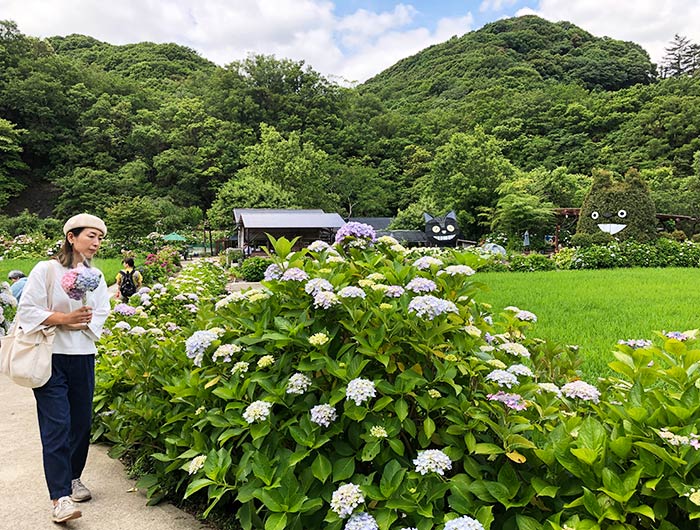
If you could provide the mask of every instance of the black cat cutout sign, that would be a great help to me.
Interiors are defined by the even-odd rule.
[[[459,233],[459,229],[455,212],[451,211],[442,217],[434,217],[428,213],[424,213],[425,223],[426,221],[425,231],[429,245],[446,247],[449,246],[456,246]]]

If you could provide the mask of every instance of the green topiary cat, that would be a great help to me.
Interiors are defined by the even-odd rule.
[[[591,190],[583,201],[577,226],[577,234],[589,234],[596,239],[604,233],[617,240],[633,239],[642,242],[647,242],[656,239],[656,216],[655,207],[646,185],[635,168],[631,168],[621,181],[614,181],[611,172],[603,170],[594,170]]]

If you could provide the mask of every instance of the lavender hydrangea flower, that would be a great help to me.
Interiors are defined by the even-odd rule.
[[[664,331],[663,334],[668,338],[675,339],[682,342],[688,339],[689,338],[685,333],[676,331],[670,331],[668,332]]]
[[[477,520],[467,516],[463,516],[449,521],[445,524],[444,530],[484,530],[483,525]]]
[[[522,321],[536,322],[537,318],[535,314],[531,312],[525,310],[521,310],[516,313],[516,318]]]
[[[652,346],[652,341],[645,339],[631,339],[627,340],[618,340],[618,344],[629,346],[630,348],[635,349],[647,348]]]
[[[373,227],[367,224],[355,222],[348,222],[336,232],[335,241],[336,244],[344,245],[351,244],[358,241],[360,243],[352,246],[362,246],[367,244],[376,240],[376,233]]]
[[[429,269],[432,265],[439,266],[443,265],[442,260],[431,256],[423,256],[414,261],[413,266],[420,270],[424,270]]]
[[[349,381],[346,391],[346,395],[347,399],[354,401],[356,405],[360,405],[371,398],[376,396],[376,391],[374,383],[367,379],[357,378]]]
[[[498,401],[503,403],[509,408],[516,410],[523,410],[527,408],[527,405],[523,399],[519,394],[510,393],[506,393],[502,391],[498,391],[497,393],[493,394],[488,394],[487,398],[492,401]]]
[[[283,273],[282,268],[278,265],[273,263],[268,266],[265,271],[264,276],[264,280],[268,281],[273,280],[280,279]]]
[[[133,316],[136,312],[136,308],[124,303],[120,303],[115,306],[113,310],[114,312],[123,316]]]
[[[297,267],[293,267],[288,269],[283,273],[281,277],[281,281],[300,281],[298,282],[304,281],[308,279],[308,275],[305,271]]]
[[[514,385],[518,385],[518,380],[515,375],[505,370],[497,369],[491,372],[486,376],[486,380],[496,382],[500,386],[504,386],[510,388]]]
[[[330,505],[332,510],[337,513],[339,517],[344,518],[350,516],[355,509],[365,501],[359,486],[352,483],[341,485],[333,494]]]
[[[333,286],[328,280],[321,278],[311,278],[305,285],[305,292],[310,295],[315,296],[318,292],[323,291],[333,291]]]
[[[414,313],[419,317],[425,317],[430,320],[432,320],[438,316],[449,312],[458,313],[458,308],[453,302],[441,299],[431,295],[426,295],[424,296],[419,296],[412,299],[408,306],[408,311]]]
[[[343,288],[338,291],[338,296],[342,298],[359,298],[364,299],[366,296],[366,294],[361,288],[353,286],[348,286]]]
[[[561,392],[568,397],[579,398],[585,401],[591,401],[598,404],[601,393],[595,386],[580,380],[571,382],[567,383],[561,387]]]
[[[218,337],[218,333],[208,330],[201,330],[195,332],[186,340],[185,345],[186,354],[188,358],[193,359],[193,363],[197,366],[201,366],[203,355],[206,350]]]
[[[331,423],[337,419],[337,414],[334,407],[328,404],[321,404],[313,407],[310,411],[311,421],[319,425],[324,427],[328,427]]]
[[[415,277],[406,285],[406,289],[413,292],[418,293],[432,292],[437,289],[436,283],[429,279],[421,277]]]
[[[380,530],[376,521],[372,516],[365,512],[360,513],[352,516],[345,525],[344,530]]]
[[[327,309],[334,305],[339,303],[338,295],[333,292],[329,291],[319,291],[314,297],[314,302],[313,304],[315,308],[320,308]]]
[[[403,295],[405,291],[403,287],[396,285],[388,285],[384,291],[385,296],[392,298],[397,298]]]
[[[430,472],[434,472],[444,476],[445,471],[451,469],[452,465],[450,458],[441,450],[432,449],[419,452],[413,463],[416,467],[416,471],[424,475]]]

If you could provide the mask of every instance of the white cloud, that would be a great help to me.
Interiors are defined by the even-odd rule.
[[[505,7],[509,7],[515,4],[517,0],[483,0],[479,8],[479,12],[496,11],[501,11]]]
[[[686,36],[696,43],[700,43],[700,2],[695,0],[577,0],[540,0],[538,8],[534,9],[533,13],[552,21],[566,20],[575,24],[597,36],[607,36],[617,39],[636,42],[645,48],[653,61],[658,63],[664,56],[664,51],[676,33]],[[524,9],[518,14],[525,14]]]
[[[399,3],[390,10],[377,12],[361,9],[342,17],[336,15],[334,2],[327,0],[122,0],[118,3],[100,0],[0,0],[1,18],[15,20],[23,33],[39,37],[77,33],[87,35],[114,44],[148,41],[160,43],[173,42],[193,48],[203,56],[221,65],[243,59],[250,53],[272,54],[279,58],[302,60],[324,75],[362,81],[403,58],[413,54],[428,46],[474,29],[470,12],[464,16],[439,20],[434,30],[415,26],[419,12],[409,3]],[[490,0],[500,2],[511,0]]]

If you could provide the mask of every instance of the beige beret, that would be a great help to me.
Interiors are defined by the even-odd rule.
[[[65,224],[63,228],[64,235],[70,231],[77,228],[93,228],[101,231],[103,235],[106,235],[107,229],[103,220],[93,215],[83,213],[71,217]]]

